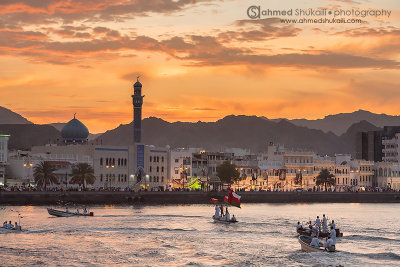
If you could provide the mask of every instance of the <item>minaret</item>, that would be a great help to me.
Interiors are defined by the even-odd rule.
[[[142,111],[143,97],[145,97],[141,95],[142,84],[138,81],[139,76],[138,75],[137,80],[137,81],[134,85],[134,95],[132,95],[134,112],[133,114],[134,116],[134,142],[137,143],[141,143],[141,129]]]

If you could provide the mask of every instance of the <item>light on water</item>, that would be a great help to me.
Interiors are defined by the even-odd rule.
[[[236,216],[240,223],[228,225],[214,223],[211,218],[215,209],[210,205],[146,206],[99,206],[89,209],[95,213],[95,217],[75,217],[63,218],[51,217],[47,212],[46,207],[4,207],[0,211],[0,220],[17,220],[17,214],[11,210],[19,210],[22,216],[21,223],[25,231],[21,233],[0,233],[1,265],[134,265],[138,266],[183,265],[218,266],[222,265],[245,266],[249,265],[258,266],[266,265],[297,266],[313,265],[350,266],[400,266],[400,204],[246,204],[241,209],[231,208],[230,212]],[[334,219],[338,228],[344,233],[344,237],[338,239],[335,253],[307,253],[301,251],[295,230],[295,224],[299,221],[315,220],[317,214],[321,217],[324,212],[330,220]]]

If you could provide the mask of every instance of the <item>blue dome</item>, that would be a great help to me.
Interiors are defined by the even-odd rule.
[[[67,123],[63,128],[61,131],[61,134],[63,138],[66,142],[85,142],[89,134],[89,130],[88,129],[84,124],[74,117],[74,118]]]

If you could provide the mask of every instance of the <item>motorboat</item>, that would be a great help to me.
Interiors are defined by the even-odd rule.
[[[90,212],[86,214],[74,212],[70,212],[58,210],[50,208],[47,208],[48,213],[53,216],[60,217],[65,217],[82,216],[94,216],[94,213],[92,212]]]
[[[298,240],[301,245],[301,250],[307,252],[335,252],[335,245],[333,245],[328,248],[323,248],[323,244],[320,242],[319,241],[320,247],[315,247],[310,245],[312,239],[310,236],[300,235],[298,238]]]
[[[232,220],[232,219],[228,221],[220,218],[215,218],[215,216],[212,216],[213,220],[215,221],[213,222],[227,224],[235,223],[239,222],[236,220]]]
[[[23,231],[21,229],[17,229],[11,228],[13,229],[2,227],[0,227],[0,233],[19,233]]]

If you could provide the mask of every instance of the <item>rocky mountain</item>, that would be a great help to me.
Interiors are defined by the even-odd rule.
[[[170,123],[158,118],[151,117],[143,120],[142,124],[143,130],[143,142],[147,144],[152,144],[157,146],[186,147],[202,147],[206,149],[218,150],[230,147],[250,148],[254,152],[265,151],[267,144],[271,141],[277,143],[283,144],[287,147],[297,149],[297,148],[314,150],[318,153],[331,155],[335,153],[355,153],[356,134],[358,131],[371,130],[375,130],[379,128],[365,121],[355,124],[342,136],[338,136],[330,132],[326,133],[320,130],[311,129],[297,126],[287,120],[275,121],[266,120],[262,118],[254,116],[235,116],[231,115],[215,122],[199,122],[195,123],[185,122],[178,122]],[[105,145],[126,145],[132,142],[132,124],[128,125],[121,125],[115,129],[108,131],[96,139],[97,143]]]
[[[6,108],[0,106],[0,124],[32,124],[32,122],[31,122],[22,116]]]
[[[326,132],[330,131],[338,135],[345,133],[350,126],[361,121],[366,121],[378,127],[389,126],[396,126],[400,125],[400,116],[394,116],[383,114],[377,114],[367,111],[363,110],[359,110],[351,113],[342,113],[334,115],[330,115],[326,116],[322,119],[311,120],[303,119],[294,119],[289,121],[298,126],[303,126],[307,127],[311,129],[318,129]]]
[[[61,140],[61,136],[60,132],[53,127],[48,125],[22,124],[0,124],[0,134],[10,134],[9,145],[9,149],[29,149],[33,146],[44,145],[50,143],[48,142],[54,143],[58,140]]]

